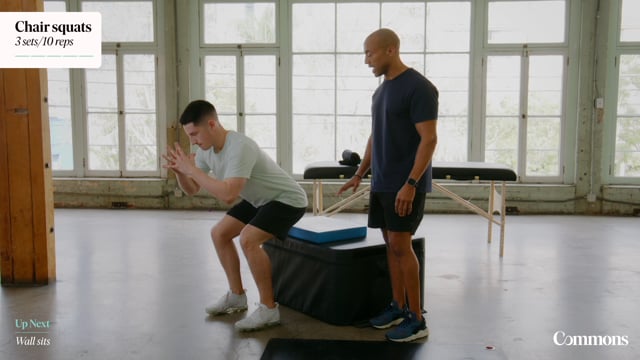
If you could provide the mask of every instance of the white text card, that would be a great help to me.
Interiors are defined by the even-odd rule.
[[[0,12],[0,68],[97,68],[101,66],[101,14],[97,12]]]

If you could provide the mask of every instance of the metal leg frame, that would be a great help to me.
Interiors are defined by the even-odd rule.
[[[313,214],[317,216],[319,215],[324,216],[331,216],[349,207],[354,202],[367,196],[370,190],[370,186],[365,186],[348,197],[339,201],[326,209],[324,209],[323,198],[323,184],[321,180],[316,179],[313,183],[313,192],[312,190],[313,197],[312,201],[313,207]]]
[[[506,183],[502,181],[500,193],[498,192],[495,185],[495,181],[491,181],[490,185],[489,204],[487,211],[468,201],[441,185],[437,183],[432,184],[434,188],[468,209],[485,218],[488,220],[488,243],[491,243],[492,237],[492,225],[495,224],[500,226],[500,247],[499,254],[502,258],[504,254],[504,239],[506,219]],[[500,221],[494,215],[496,212],[500,214]]]
[[[491,181],[490,185],[489,204],[487,211],[468,201],[441,185],[437,183],[432,184],[434,188],[447,196],[451,199],[488,220],[488,243],[491,243],[493,224],[500,225],[500,245],[499,256],[503,258],[504,252],[504,242],[506,219],[506,183],[502,181],[500,193],[498,192],[495,185],[495,181]],[[313,215],[331,216],[341,211],[350,206],[354,202],[368,195],[371,186],[365,186],[350,196],[325,209],[323,202],[323,184],[321,180],[317,179],[313,183],[312,198]],[[499,220],[493,215],[497,212],[500,216]]]

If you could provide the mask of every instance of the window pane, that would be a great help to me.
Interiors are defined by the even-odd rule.
[[[563,88],[563,72],[564,58],[561,56],[530,56],[529,61],[529,73],[528,112],[529,116],[536,115],[562,115]]]
[[[380,24],[379,18],[380,12],[379,4],[363,3],[350,3],[346,4],[338,4],[337,13],[337,50],[343,52],[354,52],[363,53],[363,45],[366,38],[370,33],[378,29]]]
[[[427,54],[426,59],[426,71],[428,79],[432,81],[439,91],[438,138],[438,146],[434,158],[439,161],[466,161],[468,148],[468,132],[469,74],[469,54]]]
[[[631,176],[636,177],[640,176],[640,55],[620,55],[620,67],[618,95],[618,116],[616,128],[615,161],[614,172],[616,176]]]
[[[237,130],[237,90],[236,67],[236,56],[206,56],[204,61],[205,65],[205,95],[206,99],[213,103],[219,115],[219,119],[225,128],[232,130]]]
[[[445,3],[427,3],[426,40],[427,51],[433,52],[452,51],[469,51],[470,43],[470,4],[467,2]]]
[[[559,160],[560,154],[560,145],[561,121],[559,117],[547,118],[529,116],[527,122],[527,133],[526,174],[529,176],[558,176],[560,172]]]
[[[272,55],[262,55],[258,56],[246,56],[244,59],[244,84],[245,132],[248,136],[256,141],[261,148],[276,160],[276,135],[277,131],[276,114],[276,57]]]
[[[89,139],[89,168],[92,170],[119,170],[119,160],[118,121],[118,114],[103,114],[87,114],[87,130]]]
[[[335,151],[335,123],[334,116],[298,115],[294,114],[293,121],[293,169],[294,173],[303,173],[305,166],[312,162],[326,160],[330,160]]]
[[[487,117],[485,135],[486,133],[485,152],[485,161],[490,162],[503,164],[508,166],[515,170],[517,166],[518,134],[519,120],[519,116],[513,117]]]
[[[155,80],[155,55],[125,55],[123,59],[124,71],[124,76],[125,110],[127,113],[136,112],[155,112],[156,107]]]
[[[330,153],[325,154],[324,160],[331,160],[342,159],[342,152],[347,149],[357,152],[363,157],[368,139],[371,133],[371,116],[339,116],[337,119],[337,127],[336,131],[337,135],[336,142],[336,150],[333,159]]]
[[[293,55],[292,104],[294,114],[334,114],[335,110],[334,92],[335,90],[335,55]]]
[[[556,176],[560,174],[561,121],[563,93],[563,76],[564,56],[529,56],[529,64],[527,134],[526,172],[527,176]]]
[[[113,55],[103,55],[101,67],[97,69],[86,69],[85,75],[87,86],[86,92],[87,102],[87,112],[112,112],[116,113],[118,111],[117,104],[116,66],[116,57]]]
[[[310,52],[335,51],[335,4],[293,4],[292,9],[292,50],[295,52]]]
[[[621,21],[620,41],[640,41],[640,1],[636,0],[622,0]]]
[[[204,42],[208,44],[233,44],[256,43],[275,43],[275,3],[205,3],[203,20],[204,30]]]
[[[485,156],[485,161],[504,164],[512,168],[517,169],[518,134],[520,114],[519,105],[520,81],[520,56],[490,56],[487,58],[486,103]]]
[[[155,55],[123,55],[124,77],[125,126],[126,140],[126,170],[143,171],[154,171],[158,169],[157,142],[156,96],[155,91]]]
[[[434,155],[434,159],[438,161],[467,161],[468,141],[468,121],[467,117],[459,117],[443,116],[439,115],[437,127],[438,135],[438,142],[436,152]]]
[[[244,100],[245,113],[263,113],[275,114],[276,110],[276,58],[272,55],[267,56],[247,56],[244,58],[245,62],[244,90],[245,102]]]
[[[255,116],[249,115],[245,117],[246,135],[255,141],[260,147],[263,150],[271,156],[273,160],[276,160],[276,149],[277,145],[276,136],[276,115],[263,115]]]
[[[154,42],[154,18],[153,5],[152,1],[83,1],[81,10],[99,12],[102,14],[102,42]]]
[[[50,132],[52,163],[53,170],[73,170],[73,138],[71,114],[70,83],[68,69],[48,69],[48,101],[50,128]]]
[[[425,74],[425,58],[424,54],[402,54],[402,61],[408,66],[414,69],[420,73],[424,76]],[[367,65],[367,70],[369,74],[372,74],[371,70]],[[382,78],[379,79],[382,80]]]
[[[616,135],[615,168],[615,175],[625,177],[640,177],[640,116],[634,117],[619,117],[617,121]]]
[[[519,116],[520,70],[520,57],[516,56],[491,56],[487,58],[486,103],[486,113],[488,116],[495,115],[512,115]]]
[[[425,26],[424,3],[417,3],[382,3],[382,27],[393,29],[397,33],[400,38],[401,44],[400,51],[407,51],[411,52],[416,51],[424,51],[425,40],[423,31],[416,31],[416,29],[423,29]]]
[[[621,55],[620,58],[619,83],[618,88],[618,100],[617,111],[619,115],[636,115],[640,114],[640,55]]]
[[[237,131],[238,116],[234,114],[235,115],[222,115],[218,113],[218,119],[225,129]]]
[[[371,98],[373,93],[378,85],[378,81],[367,66],[363,62],[363,55],[338,55],[337,60],[337,113],[349,115],[371,115]]]
[[[102,68],[85,70],[87,111],[87,125],[89,160],[89,170],[119,170],[119,163],[118,116],[116,74],[116,57],[112,55],[102,55]]]
[[[502,1],[489,3],[488,22],[488,42],[493,44],[504,43],[559,43],[565,41],[565,1]]]
[[[426,72],[430,81],[432,81],[439,91],[439,115],[460,115],[465,116],[468,114],[469,58],[468,54],[448,54],[444,55],[426,55]]]
[[[154,171],[158,169],[157,140],[156,114],[149,114],[127,114],[125,118],[125,125],[127,146],[126,153],[127,170],[142,171]]]

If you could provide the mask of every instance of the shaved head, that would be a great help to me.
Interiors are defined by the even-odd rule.
[[[371,41],[377,45],[375,46],[385,49],[390,48],[394,48],[399,51],[400,44],[400,40],[396,33],[388,28],[382,28],[371,33],[367,38],[367,41]]]
[[[407,67],[401,62],[399,54],[400,40],[397,34],[391,30],[386,28],[382,28],[375,31],[368,36],[364,43],[365,63],[369,66],[376,77],[383,75],[387,78],[389,74],[393,75],[403,70]]]

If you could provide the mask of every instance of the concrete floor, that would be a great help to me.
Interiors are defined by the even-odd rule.
[[[58,280],[55,284],[37,288],[1,288],[0,296],[0,359],[258,359],[271,337],[293,338],[382,340],[384,331],[332,326],[286,308],[281,308],[283,326],[249,335],[234,333],[233,324],[245,314],[210,319],[203,308],[226,290],[226,283],[209,238],[209,228],[222,216],[220,212],[110,210],[56,210],[56,237]],[[640,339],[640,218],[560,216],[512,216],[508,218],[506,247],[503,261],[498,256],[498,243],[486,245],[486,222],[476,215],[426,215],[418,234],[426,236],[426,309],[431,335],[424,345],[447,358],[543,359],[640,359]],[[619,335],[628,337],[628,346],[557,346],[552,342],[554,333],[561,330],[570,335]],[[45,334],[35,334],[36,339],[50,339],[50,346],[16,346],[16,322],[31,319],[52,322]],[[243,258],[243,273],[251,305],[257,300],[257,293]],[[341,216],[364,222],[365,215],[346,214]]]

